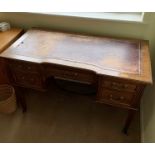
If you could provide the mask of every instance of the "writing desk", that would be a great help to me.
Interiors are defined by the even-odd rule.
[[[133,116],[133,112],[139,108],[140,99],[146,85],[152,83],[151,65],[150,62],[148,42],[143,40],[120,39],[104,37],[90,36],[58,32],[54,32],[36,29],[30,29],[6,50],[0,54],[1,59],[5,60],[9,77],[12,84],[16,86],[27,88],[32,88],[38,90],[46,90],[46,81],[49,77],[54,76],[69,80],[81,82],[93,85],[97,88],[96,97],[97,104],[107,104],[128,109],[129,113],[123,131],[126,133]]]

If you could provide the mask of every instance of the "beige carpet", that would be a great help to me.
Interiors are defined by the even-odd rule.
[[[128,136],[123,134],[121,130],[124,123],[126,114],[127,111],[109,106],[97,104],[93,101],[95,97],[94,96],[80,95],[63,91],[53,86],[50,90],[45,93],[29,90],[26,95],[26,100],[28,107],[28,111],[23,114],[20,108],[13,114],[9,115],[4,115],[0,114],[0,142],[72,142],[124,142],[140,142],[140,136],[139,113],[137,113],[131,125]]]

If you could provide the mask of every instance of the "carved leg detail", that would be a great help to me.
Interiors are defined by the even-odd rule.
[[[125,135],[126,133],[127,135],[129,127],[131,123],[131,122],[133,119],[135,112],[135,111],[130,110],[128,114],[127,118],[125,122],[125,124],[122,131]]]
[[[17,104],[19,104],[22,108],[23,112],[26,112],[27,110],[26,101],[25,103],[25,98],[24,89],[23,88],[15,87],[17,100]]]

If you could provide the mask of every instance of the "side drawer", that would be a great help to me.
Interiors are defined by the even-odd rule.
[[[99,91],[98,94],[98,101],[103,102],[103,103],[106,102],[113,105],[126,105],[130,106],[132,103],[132,101],[134,97],[134,93],[127,92],[123,92],[117,91],[107,89],[103,89]]]
[[[32,88],[37,88],[41,89],[43,88],[43,84],[40,74],[38,73],[22,72],[24,71],[11,70],[13,71],[11,73],[13,77],[13,83],[14,83],[21,86]]]
[[[16,60],[8,60],[9,67],[12,69],[21,71],[30,72],[37,73],[39,69],[39,65],[31,62],[22,61]]]
[[[110,79],[105,79],[103,78],[100,83],[101,84],[101,88],[102,87],[114,90],[120,91],[135,92],[137,88],[136,84],[130,83],[124,80]]]

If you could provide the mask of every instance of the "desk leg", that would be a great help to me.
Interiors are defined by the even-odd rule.
[[[17,100],[17,104],[21,105],[23,112],[26,112],[27,110],[27,108],[25,100],[25,94],[23,93],[25,93],[23,88],[17,87],[15,87]]]
[[[133,119],[135,112],[136,111],[130,110],[128,113],[127,120],[126,118],[125,124],[122,131],[125,135],[126,133],[127,135],[129,127],[131,123],[131,122]]]

